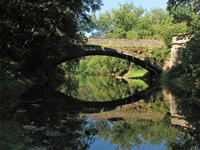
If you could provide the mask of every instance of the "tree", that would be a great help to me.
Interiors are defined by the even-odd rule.
[[[107,12],[104,14],[100,14],[98,18],[94,15],[93,16],[93,21],[95,25],[94,28],[96,30],[93,34],[93,36],[99,37],[114,38],[126,38],[127,34],[128,31],[134,28],[139,20],[142,16],[144,12],[144,9],[140,7],[138,8],[133,5],[133,3],[129,3],[131,4],[127,4],[121,5],[120,3],[120,8],[118,9],[112,9],[112,11],[111,13]]]
[[[165,11],[161,9],[153,9],[149,11],[145,10],[141,7],[136,7],[132,3],[128,4],[120,5],[120,8],[116,9],[112,9],[111,13],[107,12],[104,14],[100,14],[98,18],[94,16],[93,17],[93,21],[95,25],[95,33],[91,36],[96,37],[102,37],[118,39],[124,38],[133,39],[162,39],[166,43],[167,47],[171,48],[172,38],[172,34],[182,33],[186,32],[187,28],[186,24],[185,22],[181,23],[178,22],[176,23],[173,22],[173,15],[170,15],[169,12]]]
[[[184,5],[188,7],[191,7],[189,6],[193,7],[193,11],[197,13],[198,13],[198,12],[200,9],[200,5],[199,0],[168,0],[168,4],[167,2],[168,6],[168,10],[171,10],[172,7],[176,7],[183,4]]]
[[[65,55],[70,55],[71,52],[84,43],[83,31],[89,29],[86,25],[90,20],[88,12],[98,10],[101,4],[101,0],[67,0],[69,1],[61,0],[53,1],[49,0],[45,1],[41,0],[33,1],[17,0],[9,1],[5,0],[1,0],[0,5],[0,12],[1,16],[0,23],[1,28],[0,31],[1,36],[0,43],[0,60],[1,66],[14,69],[20,72],[29,76],[36,77],[44,77],[47,73],[50,66],[49,63],[56,59]]]
[[[95,31],[92,33],[92,37],[97,38],[105,37],[106,33],[108,33],[109,32],[111,27],[113,26],[113,22],[111,14],[107,11],[106,10],[105,14],[100,14],[98,18],[97,18],[95,14],[93,14],[92,18],[94,25]]]
[[[200,22],[200,4],[199,0],[168,0],[168,5],[167,9],[169,10],[171,14],[173,14],[175,21],[178,22],[187,21],[188,26],[190,26],[195,27],[198,31],[200,28],[199,26]],[[193,30],[195,30],[194,27]]]
[[[127,36],[127,32],[135,28],[139,20],[144,12],[144,9],[140,7],[138,8],[133,5],[133,3],[128,4],[120,5],[120,8],[118,9],[114,9],[112,10],[113,22],[114,25],[112,29],[111,27],[110,33],[106,36],[110,37],[119,38],[126,38]]]
[[[199,82],[200,80],[199,75],[200,77],[200,60],[198,59],[200,56],[200,29],[200,14],[199,12],[200,8],[200,4],[198,0],[169,0],[168,3],[168,9],[170,13],[174,15],[174,21],[178,22],[187,21],[187,24],[190,30],[189,29],[188,33],[193,35],[193,38],[187,43],[187,47],[181,50],[180,53],[182,56],[180,59],[182,63],[180,63],[182,64],[177,66],[169,72],[169,76],[171,76],[174,74],[180,77],[181,74],[181,80],[190,80],[194,82]]]

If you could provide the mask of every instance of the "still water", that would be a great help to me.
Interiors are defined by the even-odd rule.
[[[1,83],[0,90],[0,96],[1,100],[0,111],[0,150],[82,150],[86,149],[93,150],[138,149],[143,150],[150,149],[148,150],[177,149],[200,149],[200,92],[199,87],[192,86],[188,86],[169,85],[165,87],[161,87],[157,85],[149,85],[145,81],[139,80],[123,80],[107,77],[87,76],[83,77],[80,76],[76,77],[70,77],[64,81],[46,85],[34,85],[19,94],[15,92],[16,88],[10,88],[11,84],[16,85],[8,81],[9,86]]]
[[[74,76],[69,76],[66,80],[59,85],[57,85],[56,89],[62,93],[72,97],[78,99],[86,101],[93,101],[98,102],[118,100],[133,95],[134,93],[142,91],[148,87],[148,85],[145,81],[139,80],[129,79],[125,80],[107,76],[80,76],[72,77]]]

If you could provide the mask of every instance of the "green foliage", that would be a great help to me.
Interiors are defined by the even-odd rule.
[[[162,38],[163,39],[165,43],[168,48],[171,48],[172,41],[172,37],[174,34],[178,34],[183,33],[187,31],[187,27],[185,22],[181,23],[174,24],[172,23],[173,19],[171,18],[168,19],[170,20],[169,23],[164,24],[159,26],[158,24],[157,28],[158,26],[157,33],[159,33]]]
[[[127,32],[127,38],[130,39],[151,39],[153,34],[152,31],[147,30],[143,29],[144,30],[139,29],[141,30],[133,29],[135,30],[131,30]]]
[[[152,57],[156,58],[156,60],[160,60],[159,61],[164,63],[164,61],[166,61],[168,57],[169,59],[170,53],[170,49],[168,48],[160,48],[158,47],[153,49]]]
[[[123,110],[123,112],[134,113],[149,113],[151,114],[152,112],[158,114],[162,114],[166,116],[167,115],[170,113],[170,104],[168,100],[167,101],[163,95],[158,95],[160,96],[153,97],[147,102],[141,103],[137,109],[134,109],[130,108],[132,109]],[[133,82],[137,83],[141,80],[133,80]],[[140,85],[142,85],[141,83]],[[131,83],[131,80],[130,81]]]
[[[126,38],[126,32],[123,28],[113,27],[110,31],[110,32],[106,34],[106,38],[110,38],[113,39],[111,38],[117,39],[121,39]]]
[[[51,65],[55,59],[66,56],[70,56],[70,51],[78,49],[81,44],[83,44],[85,39],[82,32],[88,29],[88,25],[85,24],[90,22],[88,12],[98,10],[101,4],[101,0],[97,0],[67,1],[60,0],[56,1],[42,1],[44,0],[32,1],[21,0],[19,1],[12,1],[2,0],[0,3],[1,16],[0,23],[1,28],[0,31],[1,38],[0,45],[0,61],[7,69],[11,69],[22,72],[23,74],[33,78],[40,77],[48,76],[48,74],[51,70]]]
[[[197,34],[187,45],[187,47],[181,50],[180,54],[181,56],[180,58],[181,64],[174,66],[169,72],[164,75],[163,80],[164,81],[167,79],[175,79],[182,82],[184,81],[188,82],[199,83],[200,81],[200,60],[198,59],[200,56],[200,45],[199,43],[200,39],[200,35]]]
[[[106,56],[88,56],[79,60],[75,60],[66,62],[67,63],[62,63],[59,67],[63,70],[68,74],[94,74],[111,75],[120,75],[128,71],[129,66],[133,66],[133,64],[125,60],[119,58]]]
[[[148,71],[146,69],[142,68],[133,68],[130,70],[125,74],[124,73],[125,78],[126,76],[129,77],[146,77],[148,75]]]
[[[114,23],[115,21],[115,26],[119,28],[121,28],[125,31],[127,32],[128,31],[135,27],[137,20],[141,17],[144,12],[143,8],[137,8],[132,4],[134,3],[132,3],[128,4],[120,5],[120,8],[118,9],[114,9],[112,10],[113,18]]]
[[[151,11],[147,11],[140,7],[138,8],[133,5],[133,3],[131,3],[129,4],[120,5],[120,9],[113,9],[111,13],[107,12],[104,14],[100,14],[99,17],[100,18],[94,17],[93,21],[95,25],[95,33],[101,33],[102,37],[118,39],[126,38],[131,39],[160,39],[164,40],[167,46],[167,47],[171,47],[172,34],[183,33],[187,31],[187,27],[185,22],[181,23],[174,23],[173,20],[173,15],[171,15],[167,12],[161,9],[152,9]],[[101,29],[101,26],[106,27],[106,30]],[[109,20],[105,21],[108,17],[109,15]]]
[[[97,20],[97,18],[94,13],[92,17],[92,18],[94,25],[93,25],[96,30],[98,30],[98,32],[92,32],[92,37],[95,38],[104,37],[105,35],[105,33],[107,33],[112,25],[112,19],[110,13],[106,11],[105,14],[101,14]]]
[[[78,99],[90,101],[109,101],[121,99],[130,96],[134,94],[134,92],[138,92],[143,90],[147,88],[148,86],[144,81],[140,80],[128,80],[126,81],[113,78],[104,76],[78,76],[76,77],[70,77],[66,79],[66,81],[61,84],[62,85],[57,86],[57,90],[65,94],[73,97]]]
[[[160,100],[156,100],[153,104],[152,102],[152,108],[153,112],[159,113],[166,114],[170,112],[170,106],[169,102]]]
[[[174,18],[176,22],[179,22],[186,21],[188,26],[191,26],[196,27],[192,29],[198,28],[199,30],[199,26],[198,25],[196,25],[200,23],[199,20],[200,18],[199,14],[200,8],[199,1],[197,0],[170,0],[168,1],[168,5],[167,9],[171,12],[170,13],[174,15]]]
[[[188,69],[187,71],[188,73],[199,68],[200,61],[199,56],[200,58],[200,42],[199,44],[200,38],[200,34],[198,34],[187,43],[187,47],[186,48],[182,50],[181,55],[182,53],[181,59],[183,67]]]
[[[198,1],[194,0],[169,0],[168,5],[168,9],[170,13],[174,15],[174,21],[179,22],[186,21],[189,28],[190,28],[190,32],[189,32],[193,37],[187,44],[186,48],[183,48],[179,50],[179,59],[181,63],[173,67],[168,73],[164,75],[163,80],[164,81],[170,79],[175,79],[180,82],[187,81],[200,84],[199,83],[200,79],[200,59],[199,61],[200,53],[200,41],[199,24],[200,16],[197,10],[199,10],[199,5]]]

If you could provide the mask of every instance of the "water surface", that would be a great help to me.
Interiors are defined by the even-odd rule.
[[[101,77],[95,79],[87,76],[85,80],[81,79],[69,79],[63,84],[58,83],[57,86],[51,87],[48,85],[36,85],[24,91],[14,92],[16,96],[10,94],[15,88],[10,88],[14,82],[8,83],[8,86],[1,84],[0,89],[1,93],[0,118],[0,150],[79,150],[89,149],[92,150],[105,149],[105,150],[124,149],[200,149],[200,94],[199,87],[191,86],[180,86],[176,85],[157,88],[159,90],[153,90],[149,93],[149,88],[147,84],[142,83],[141,85],[136,83],[141,81],[130,80],[126,81]],[[112,97],[114,101],[124,100],[124,96],[128,103],[121,103],[117,106],[103,106],[111,109],[97,109],[97,105],[89,105],[80,102],[82,97],[85,103],[86,99],[90,104],[96,102],[105,103],[105,101],[112,103]],[[141,91],[145,97],[138,101],[134,95],[138,95]],[[134,101],[127,101],[131,98]],[[107,94],[103,95],[104,91]]]
[[[131,96],[132,95],[137,92],[139,92],[147,88],[148,84],[142,80],[136,80],[132,79],[132,80],[128,79],[126,80],[108,76],[67,76],[69,77],[65,79],[65,81],[58,85],[57,85],[56,89],[62,93],[63,93],[74,98],[87,101],[111,101],[120,99]]]

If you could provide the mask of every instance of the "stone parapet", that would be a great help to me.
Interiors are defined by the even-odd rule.
[[[140,39],[136,39],[132,40],[126,39],[95,39],[89,38],[87,44],[90,45],[110,45],[117,46],[115,45],[122,46],[141,46],[156,47],[160,47],[165,46],[165,45],[164,41],[160,40],[156,40]]]

